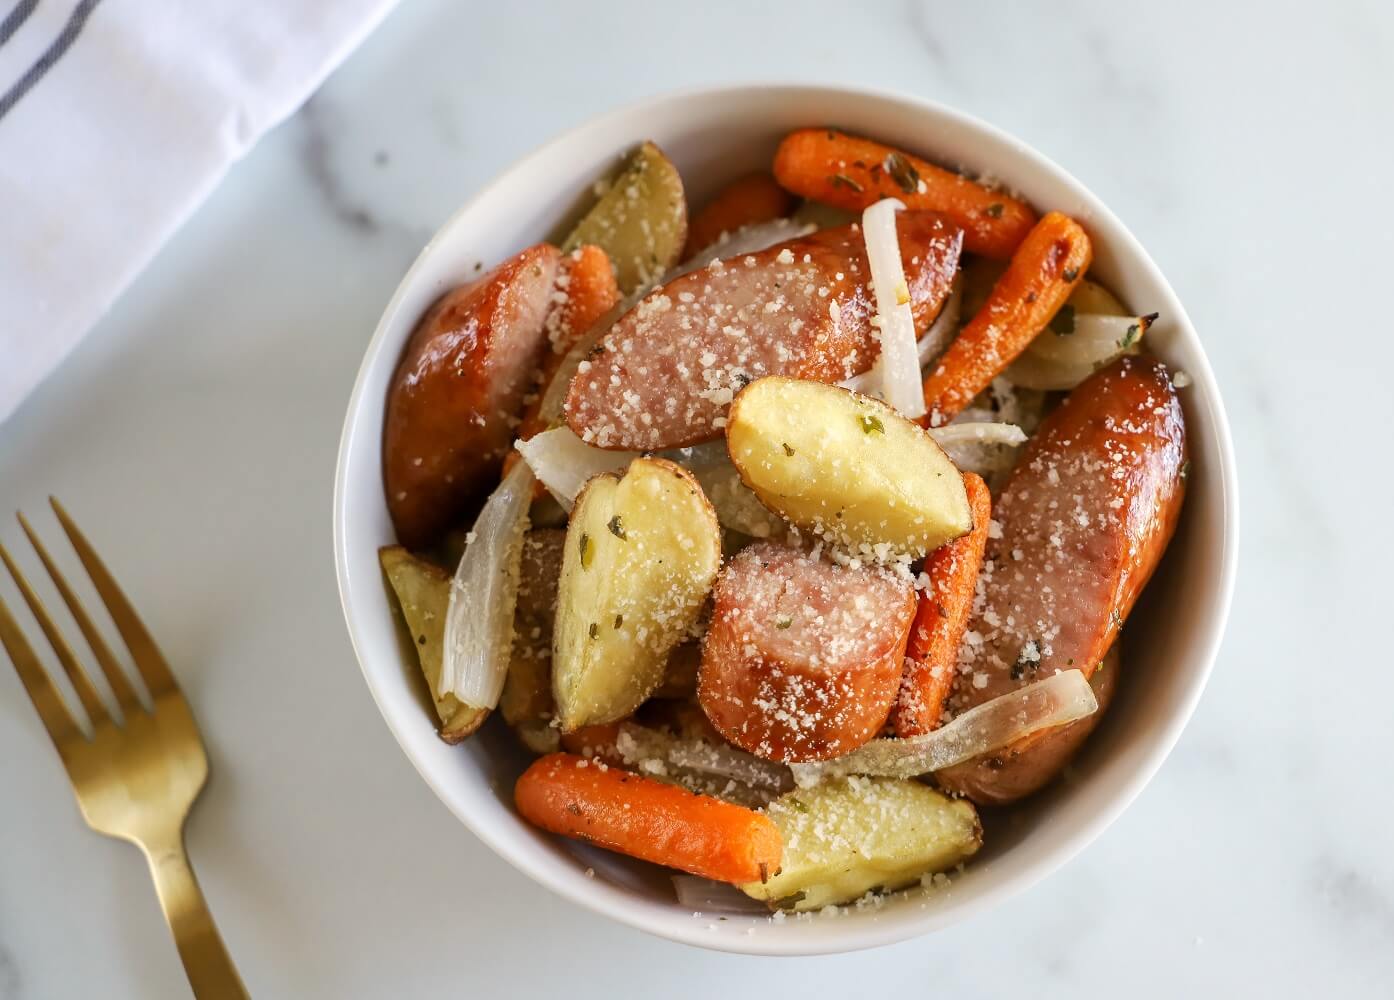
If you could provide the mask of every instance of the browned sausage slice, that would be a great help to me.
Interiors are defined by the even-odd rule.
[[[554,247],[544,244],[527,249],[475,282],[448,292],[424,315],[407,344],[389,387],[384,432],[384,477],[387,502],[399,542],[411,549],[427,546],[452,526],[476,499],[496,484],[498,470],[512,438],[512,426],[545,339],[544,322],[560,255]]]
[[[905,646],[916,603],[912,583],[882,569],[840,566],[802,551],[770,543],[758,543],[741,550],[724,568],[715,587],[713,619],[704,641],[698,685],[698,698],[709,719],[728,741],[760,757],[787,762],[823,760],[849,752],[875,736],[885,722],[899,688]]]
[[[836,383],[870,368],[879,348],[871,322],[876,312],[862,232],[854,223],[783,243],[755,254],[727,259],[672,280],[646,297],[617,321],[572,381],[566,403],[566,423],[586,441],[602,448],[640,450],[685,446],[719,437],[732,396],[751,380],[773,374]],[[962,242],[962,230],[934,212],[902,212],[896,221],[916,330],[927,328],[950,290]]]
[[[1103,660],[1174,531],[1184,494],[1185,430],[1180,404],[1165,366],[1145,356],[1125,356],[1083,382],[1045,421],[1026,448],[1000,496],[993,515],[1000,524],[1000,537],[990,540],[972,620],[960,654],[961,670],[950,705],[958,712],[1061,669],[1079,668],[1089,677]],[[1014,761],[1012,772],[995,788],[971,762],[940,774],[942,783],[981,802],[1009,801],[1038,788],[1057,772],[1069,755],[1056,753],[1033,759],[1024,743],[996,756]],[[1030,745],[1049,739],[1049,731],[1027,738]]]

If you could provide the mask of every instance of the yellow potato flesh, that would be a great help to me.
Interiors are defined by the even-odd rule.
[[[489,714],[488,710],[466,705],[450,694],[440,696],[436,694],[442,666],[444,630],[449,598],[450,577],[444,570],[413,555],[401,546],[388,546],[380,550],[380,563],[396,596],[440,721],[439,736],[447,743],[457,743],[477,730]]]
[[[737,397],[730,412],[727,435],[732,460],[744,480],[764,504],[793,523],[856,552],[884,559],[903,554],[914,559],[971,530],[971,514],[960,472],[927,432],[879,401],[824,383],[770,376],[751,383]]]
[[[930,874],[944,871],[977,852],[983,839],[976,809],[965,800],[953,800],[915,780],[851,777],[789,792],[772,802],[766,811],[781,831],[784,845],[780,871],[765,882],[754,882],[739,887],[748,895],[778,907],[800,911],[853,902],[873,889],[889,891],[909,886]]]
[[[563,731],[619,720],[633,712],[662,682],[670,652],[692,630],[720,564],[720,534],[714,511],[690,473],[663,459],[637,458],[621,478],[606,474],[592,479],[579,496],[567,530],[553,640],[553,692]]]

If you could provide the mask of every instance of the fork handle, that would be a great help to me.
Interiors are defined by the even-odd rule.
[[[186,853],[182,829],[169,838],[155,838],[139,844],[147,859],[161,906],[172,933],[194,996],[200,1000],[246,1000],[249,996],[221,939]]]

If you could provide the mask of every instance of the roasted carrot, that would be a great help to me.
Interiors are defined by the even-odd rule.
[[[617,761],[621,759],[616,748],[620,723],[614,722],[581,727],[569,733],[563,732],[560,737],[560,742],[563,749],[573,754],[586,757],[601,757],[608,761]]]
[[[964,228],[964,250],[997,259],[1008,259],[1038,219],[1028,204],[922,159],[877,142],[829,129],[803,129],[787,135],[777,150],[772,171],[779,184],[795,194],[850,211],[859,211],[885,197],[897,197],[910,209],[933,210],[944,214]]]
[[[688,873],[730,883],[763,881],[778,870],[782,852],[782,837],[771,819],[752,810],[571,754],[557,753],[536,760],[515,785],[515,803],[524,818],[545,830]]]
[[[517,432],[518,439],[526,440],[547,429],[540,417],[541,401],[568,351],[593,324],[618,303],[620,296],[613,266],[606,252],[601,247],[585,244],[561,258],[556,284],[557,299],[546,322],[551,348],[544,355],[537,389],[523,412]],[[511,449],[504,460],[503,475],[507,474],[522,456]],[[537,484],[534,491],[537,497],[545,496],[545,488]]]
[[[691,219],[684,256],[688,258],[716,242],[723,233],[733,232],[745,226],[785,217],[795,208],[795,198],[783,188],[767,172],[755,172],[741,177],[727,185]]]
[[[946,423],[956,415],[1021,353],[1061,307],[1093,259],[1089,236],[1076,221],[1058,212],[1050,212],[1033,227],[990,292],[985,303],[958,335],[923,384],[930,427]]]
[[[942,713],[956,674],[958,652],[971,611],[986,544],[992,505],[987,485],[979,476],[969,471],[963,475],[972,514],[973,530],[932,552],[923,568],[931,584],[921,592],[905,655],[905,671],[890,721],[898,737],[912,736],[930,732],[940,725]]]

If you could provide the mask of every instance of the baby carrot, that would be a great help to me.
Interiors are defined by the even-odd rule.
[[[958,652],[972,606],[987,539],[992,505],[987,484],[977,475],[968,471],[962,475],[972,513],[973,528],[969,533],[933,551],[923,569],[930,578],[930,586],[921,592],[905,655],[905,670],[891,722],[898,737],[921,735],[937,728],[956,673]]]
[[[538,386],[532,399],[524,409],[517,433],[519,439],[526,440],[547,429],[540,417],[541,401],[568,351],[587,330],[620,300],[614,269],[606,252],[601,247],[585,244],[562,257],[557,278],[558,300],[546,323],[551,347],[543,356]],[[504,459],[503,476],[507,474],[522,456],[515,450],[510,450]],[[536,499],[546,495],[545,488],[539,483],[534,486]]]
[[[1089,237],[1078,223],[1059,212],[1051,212],[1032,228],[993,287],[984,305],[960,332],[923,384],[930,426],[946,424],[1021,353],[1067,300],[1078,278],[1084,274],[1093,258]]]
[[[581,727],[571,732],[563,732],[560,736],[560,743],[563,749],[573,754],[588,757],[599,757],[612,762],[622,761],[616,747],[620,725],[619,721]]]
[[[732,884],[765,880],[779,869],[783,839],[772,820],[752,810],[620,769],[559,752],[535,761],[515,785],[515,804],[524,818],[541,828],[657,864]]]
[[[829,129],[803,129],[787,135],[777,150],[772,171],[779,184],[795,194],[850,211],[859,211],[885,197],[898,197],[908,208],[939,211],[964,228],[964,250],[996,259],[1008,259],[1038,219],[1029,205],[922,159],[877,142]]]
[[[539,420],[541,399],[566,354],[580,337],[602,316],[618,303],[619,293],[614,271],[607,253],[596,245],[583,245],[562,258],[557,280],[559,300],[547,322],[548,333],[552,348],[544,357],[540,386],[536,398],[525,410],[517,435],[525,440],[546,429]]]
[[[691,219],[684,257],[689,257],[715,243],[723,233],[731,233],[745,226],[785,217],[795,208],[795,198],[778,184],[771,175],[765,172],[756,172],[741,177],[727,185]]]

